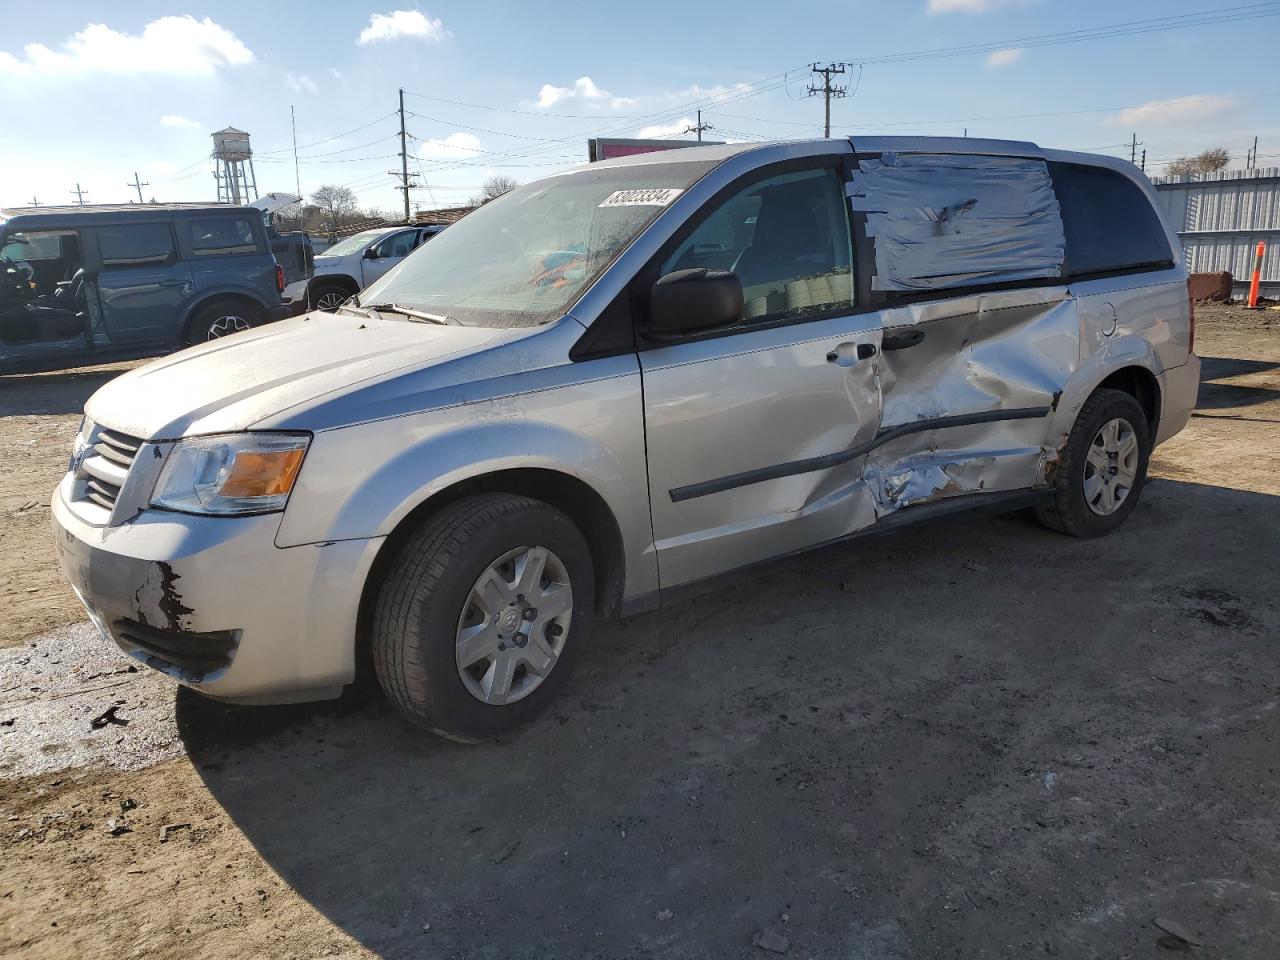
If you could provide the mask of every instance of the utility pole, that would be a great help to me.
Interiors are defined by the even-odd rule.
[[[1257,159],[1258,137],[1255,136],[1252,149],[1248,152],[1247,169],[1251,170],[1255,168]]]
[[[682,133],[695,132],[699,143],[702,141],[702,132],[705,130],[715,129],[709,124],[704,124],[701,119],[701,110],[697,110],[697,120],[696,125],[685,127]]]
[[[833,86],[831,82],[832,76],[843,75],[846,71],[846,65],[842,63],[830,63],[825,67],[820,68],[815,61],[810,69],[812,73],[822,75],[823,79],[821,87],[810,85],[808,89],[808,96],[815,96],[821,94],[824,98],[824,138],[830,138],[830,107],[831,99],[845,97],[848,87]]]
[[[33,194],[33,197],[30,202],[33,207],[41,206],[40,205],[37,198]]]
[[[409,190],[416,188],[420,185],[410,183],[410,176],[407,165],[407,137],[405,123],[404,90],[400,88],[399,95],[400,135],[401,145],[400,155],[402,162],[401,172],[389,171],[393,176],[399,177],[402,185],[397,188],[403,192],[404,211],[404,221],[408,224],[411,220]]]
[[[135,180],[125,185],[133,187],[137,190],[139,203],[143,203],[142,187],[150,185],[149,182],[141,182],[138,174],[135,170]]]
[[[82,190],[79,183],[77,182],[75,190],[69,192],[74,193],[77,197],[77,204],[82,206],[85,205],[84,196],[87,191]]]
[[[1137,164],[1137,146],[1140,145],[1136,138],[1136,132],[1132,134],[1131,147],[1131,158],[1130,156],[1131,164]]]

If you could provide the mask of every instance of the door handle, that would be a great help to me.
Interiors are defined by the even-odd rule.
[[[848,366],[860,360],[868,359],[876,355],[878,351],[876,345],[871,343],[862,343],[844,342],[826,354],[826,361],[830,363],[837,363],[843,366]]]
[[[179,279],[168,279],[160,281],[159,285],[162,287],[183,287],[187,286],[187,281]]]
[[[887,351],[905,349],[915,346],[922,342],[925,337],[924,331],[912,330],[907,332],[885,335],[882,340],[883,348]]]

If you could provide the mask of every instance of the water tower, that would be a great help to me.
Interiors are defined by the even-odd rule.
[[[240,205],[248,203],[257,196],[256,175],[253,168],[250,135],[246,132],[230,126],[212,134],[213,145],[214,175],[217,182],[218,201]]]

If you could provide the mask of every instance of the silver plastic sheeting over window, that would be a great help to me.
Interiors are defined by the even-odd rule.
[[[1062,277],[1065,245],[1061,213],[1045,161],[1030,159],[968,155],[905,155],[886,153],[879,159],[862,160],[847,189],[853,211],[867,213],[866,231],[875,244],[875,272],[872,289],[895,291],[926,291],[967,285]]]

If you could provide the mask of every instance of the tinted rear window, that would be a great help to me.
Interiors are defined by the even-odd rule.
[[[162,264],[168,262],[174,254],[172,234],[168,222],[106,225],[98,227],[100,246],[104,265],[122,267]]]
[[[249,218],[223,217],[191,220],[188,225],[193,254],[197,256],[214,256],[258,253],[259,249]]]
[[[1095,167],[1050,162],[1049,167],[1059,201],[1066,239],[1066,275],[1071,276],[1172,264],[1172,257],[1162,223],[1144,193],[1129,179],[1116,172]]]

